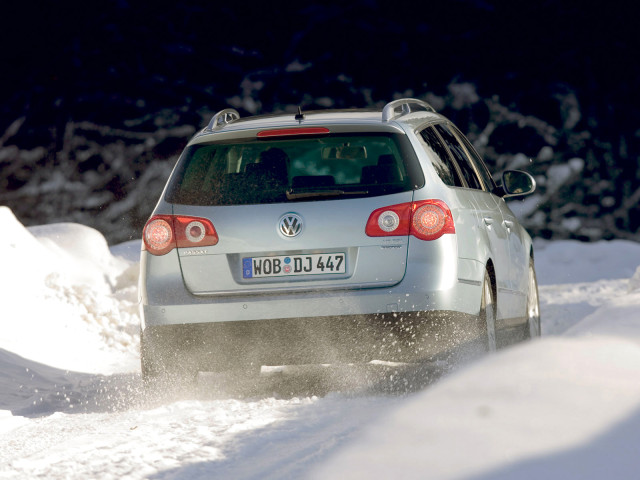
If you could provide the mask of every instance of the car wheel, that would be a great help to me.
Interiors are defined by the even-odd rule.
[[[495,351],[497,347],[496,336],[496,329],[495,325],[496,321],[496,308],[495,295],[493,289],[490,274],[486,271],[483,285],[480,315],[483,323],[486,327],[486,351]]]
[[[539,302],[537,278],[536,276],[533,259],[530,259],[529,265],[528,282],[527,309],[527,325],[525,334],[530,338],[540,337],[541,333],[541,328]]]

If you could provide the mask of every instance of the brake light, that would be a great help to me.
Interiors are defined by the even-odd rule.
[[[448,206],[443,201],[437,200],[424,200],[426,201],[413,202],[412,207],[413,212],[411,230],[411,234],[420,239],[428,241],[437,239],[446,234],[455,234],[455,228],[452,214]]]
[[[435,240],[446,234],[452,234],[456,232],[451,212],[445,202],[438,200],[425,200],[414,202],[394,205],[377,209],[371,213],[364,232],[369,236],[375,237],[384,236],[393,236],[412,235],[419,239],[427,241]]]
[[[330,132],[329,128],[319,127],[304,127],[302,128],[288,128],[282,129],[264,130],[257,133],[257,138],[286,137],[294,136],[317,135],[329,134]]]
[[[164,215],[158,215],[153,217],[148,221],[143,230],[143,237],[144,245],[147,251],[154,255],[163,255],[175,248],[182,248],[212,246],[217,244],[219,240],[215,229],[211,221],[205,218],[184,216]]]
[[[143,238],[146,249],[151,253],[155,255],[164,255],[174,248],[175,242],[172,225],[172,218],[169,216],[155,216],[148,221],[143,230]]]

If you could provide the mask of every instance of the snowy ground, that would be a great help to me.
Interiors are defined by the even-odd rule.
[[[198,390],[181,399],[154,400],[141,393],[137,349],[137,241],[110,250],[98,231],[70,223],[25,229],[7,208],[0,207],[0,300],[2,307],[0,335],[0,478],[84,479],[89,478],[169,479],[302,478],[567,479],[638,478],[640,454],[640,273],[633,276],[640,262],[640,244],[620,241],[585,245],[574,242],[537,243],[537,265],[542,303],[543,338],[501,351],[460,368],[409,394],[399,394],[414,378],[387,367],[343,370],[314,367],[265,374],[256,385],[238,386],[229,378],[201,375]]]

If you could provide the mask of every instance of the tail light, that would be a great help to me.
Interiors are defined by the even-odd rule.
[[[404,203],[378,209],[371,213],[366,226],[365,233],[369,236],[375,237],[384,236],[392,236],[409,235],[411,223],[411,203]]]
[[[369,236],[375,237],[384,236],[395,236],[412,235],[419,239],[427,241],[439,239],[442,235],[455,233],[455,227],[450,209],[442,200],[426,200],[394,205],[377,209],[371,213],[366,226],[365,233]]]
[[[171,216],[155,216],[148,221],[143,230],[143,239],[146,250],[155,255],[163,255],[167,253],[175,247],[175,236],[173,232],[173,221]]]
[[[212,246],[218,244],[218,235],[211,221],[205,218],[184,216],[164,215],[156,215],[148,221],[143,230],[143,237],[144,245],[147,251],[154,255],[163,255],[175,248],[182,248]]]

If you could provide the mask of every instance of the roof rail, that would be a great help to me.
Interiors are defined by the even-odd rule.
[[[240,119],[240,115],[235,109],[227,108],[229,109],[224,109],[216,113],[212,118],[205,130],[206,131],[214,131],[222,127],[235,121],[236,120]]]
[[[422,100],[411,98],[402,98],[388,103],[383,109],[382,114],[382,121],[386,122],[398,117],[405,115],[414,111],[426,111],[435,113],[436,111],[430,104]],[[401,112],[396,115],[396,109],[401,107]]]

